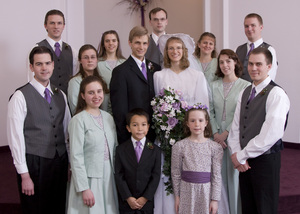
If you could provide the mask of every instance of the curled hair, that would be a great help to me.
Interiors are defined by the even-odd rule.
[[[263,21],[262,17],[258,14],[254,13],[251,13],[247,15],[244,20],[246,20],[248,18],[257,18],[258,21],[260,25],[263,25]]]
[[[167,18],[168,14],[167,16],[167,11],[165,9],[158,7],[157,7],[153,9],[149,12],[149,20],[151,20],[151,16],[152,14],[156,14],[157,12],[162,11],[166,14],[166,20]]]
[[[218,57],[218,64],[216,74],[216,76],[223,78],[224,76],[220,68],[220,62],[219,62],[221,54],[222,55],[226,55],[235,62],[235,69],[234,69],[236,77],[241,77],[243,70],[243,66],[238,57],[236,53],[230,49],[222,49]]]
[[[136,26],[133,28],[132,29],[129,34],[129,41],[132,42],[133,40],[133,38],[137,37],[141,37],[147,35],[148,39],[149,42],[149,38],[148,31],[145,27],[141,26]]]
[[[129,127],[130,125],[130,124],[132,117],[136,115],[140,116],[144,116],[146,118],[148,125],[149,123],[149,115],[144,109],[140,108],[135,108],[133,109],[127,113],[126,118],[126,122]]]
[[[118,44],[116,51],[116,55],[117,59],[125,59],[125,58],[122,54],[120,43],[120,41],[118,33],[114,30],[111,30],[104,32],[102,35],[100,43],[99,43],[97,51],[98,55],[98,59],[103,61],[107,59],[107,55],[104,43],[105,43],[105,39],[106,35],[111,34],[115,35],[117,40]]]
[[[251,55],[263,54],[265,56],[266,62],[267,65],[272,64],[273,57],[270,51],[266,48],[262,47],[259,47],[254,49],[250,52],[249,59]]]
[[[48,48],[44,46],[36,46],[38,47],[34,47],[31,51],[29,55],[29,61],[32,66],[34,63],[34,55],[39,54],[49,54],[51,58],[51,61],[53,61],[53,55],[49,48]]]
[[[102,80],[103,82],[102,86],[103,88],[104,93],[107,94],[109,93],[109,91],[108,87],[106,83],[101,76],[99,71],[98,66],[94,69],[92,76],[95,76]],[[94,46],[93,46],[89,44],[85,44],[79,49],[78,56],[78,60],[81,61],[82,55],[84,51],[89,50],[91,49],[95,51],[97,58],[97,52]],[[79,71],[78,72],[74,77],[77,76],[81,76],[82,78],[83,79],[87,77],[87,75],[83,68],[82,64],[80,63]]]
[[[180,63],[179,65],[180,69],[184,70],[184,69],[188,68],[190,64],[188,58],[188,51],[183,41],[178,37],[170,37],[167,41],[164,50],[164,67],[167,68],[171,68],[171,61],[168,54],[168,48],[169,44],[171,41],[175,41],[181,44],[182,46],[182,58],[180,59]]]
[[[184,120],[183,124],[184,134],[186,137],[191,136],[191,132],[189,127],[187,125],[189,117],[190,112],[195,111],[201,111],[203,112],[205,116],[205,120],[207,121],[207,124],[204,131],[204,136],[205,138],[209,138],[212,137],[212,130],[209,115],[207,109],[197,109],[193,108],[187,111],[186,111]]]
[[[213,58],[216,58],[217,54],[216,47],[216,39],[215,35],[209,32],[204,32],[200,37],[195,48],[194,55],[198,58],[200,58],[201,52],[200,48],[198,46],[204,37],[209,37],[214,40],[214,49],[211,54],[212,59]]]
[[[48,11],[45,16],[44,23],[44,25],[47,25],[48,17],[51,15],[58,15],[62,17],[63,19],[63,23],[65,26],[65,18],[63,13],[59,10],[54,9],[49,11]]]
[[[85,90],[87,85],[93,82],[98,82],[102,87],[102,89],[105,83],[104,80],[99,78],[100,77],[94,76],[87,76],[87,77],[83,79],[80,85],[80,87],[79,91],[77,104],[76,108],[75,115],[79,113],[85,109],[86,109],[87,105],[85,100],[82,98],[81,94],[85,94]]]

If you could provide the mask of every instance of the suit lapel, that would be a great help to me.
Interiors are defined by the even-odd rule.
[[[151,154],[152,153],[152,149],[148,148],[147,143],[148,141],[149,143],[148,139],[146,139],[144,147],[140,160],[139,164],[143,162],[148,160],[150,158],[148,158]]]
[[[137,160],[135,152],[132,141],[131,140],[131,139],[126,142],[127,143],[125,151],[127,156],[128,156],[128,160],[130,161],[133,166],[137,166],[138,162],[137,164]]]
[[[140,79],[146,83],[148,83],[141,71],[133,58],[130,55],[129,60],[129,64],[130,68]],[[148,75],[148,67],[146,62],[147,72],[147,77]]]

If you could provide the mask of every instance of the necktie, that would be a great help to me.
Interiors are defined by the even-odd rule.
[[[250,49],[248,53],[247,54],[248,57],[250,53],[254,48],[254,43],[251,43],[250,45]]]
[[[141,143],[140,141],[136,141],[135,154],[136,152],[137,162],[139,162],[142,152]]]
[[[55,46],[55,53],[57,57],[59,57],[61,53],[60,46],[60,45],[57,41],[54,46]]]
[[[45,97],[44,97],[49,104],[51,103],[51,97],[50,92],[47,87],[44,92],[45,93]]]
[[[146,80],[147,80],[147,71],[146,66],[144,62],[143,61],[141,65],[142,69],[142,72]]]
[[[247,103],[248,104],[254,99],[256,91],[254,86],[254,88],[252,90],[250,97]]]

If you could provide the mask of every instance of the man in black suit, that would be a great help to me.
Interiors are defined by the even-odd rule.
[[[159,183],[161,171],[161,152],[159,147],[151,142],[145,137],[149,129],[149,115],[142,109],[138,108],[132,110],[128,113],[126,118],[128,131],[132,134],[131,138],[117,147],[115,161],[115,178],[118,191],[119,201],[119,208],[120,214],[153,214],[154,204],[154,195]]]
[[[156,7],[149,12],[149,24],[151,25],[152,29],[152,34],[150,35],[149,46],[145,56],[146,56],[146,58],[162,66],[163,64],[163,56],[159,49],[158,44],[158,40],[161,35],[165,34],[165,29],[168,23],[167,15],[167,11],[162,8],[158,7]]]
[[[118,66],[113,70],[110,85],[110,95],[113,115],[116,125],[119,144],[124,142],[130,138],[130,134],[126,131],[126,114],[131,110],[135,108],[143,108],[149,115],[152,118],[153,111],[150,103],[155,95],[153,81],[153,73],[161,68],[160,66],[144,58],[149,42],[149,38],[147,29],[140,26],[136,26],[130,31],[129,38],[129,44],[132,50],[132,54],[125,62]],[[147,136],[152,142],[155,140],[155,133],[151,127]]]

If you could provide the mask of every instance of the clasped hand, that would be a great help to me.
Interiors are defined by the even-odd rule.
[[[251,168],[248,163],[248,162],[247,160],[245,164],[240,164],[238,160],[237,159],[237,153],[235,153],[231,155],[231,159],[235,169],[236,169],[240,172],[244,172]]]

